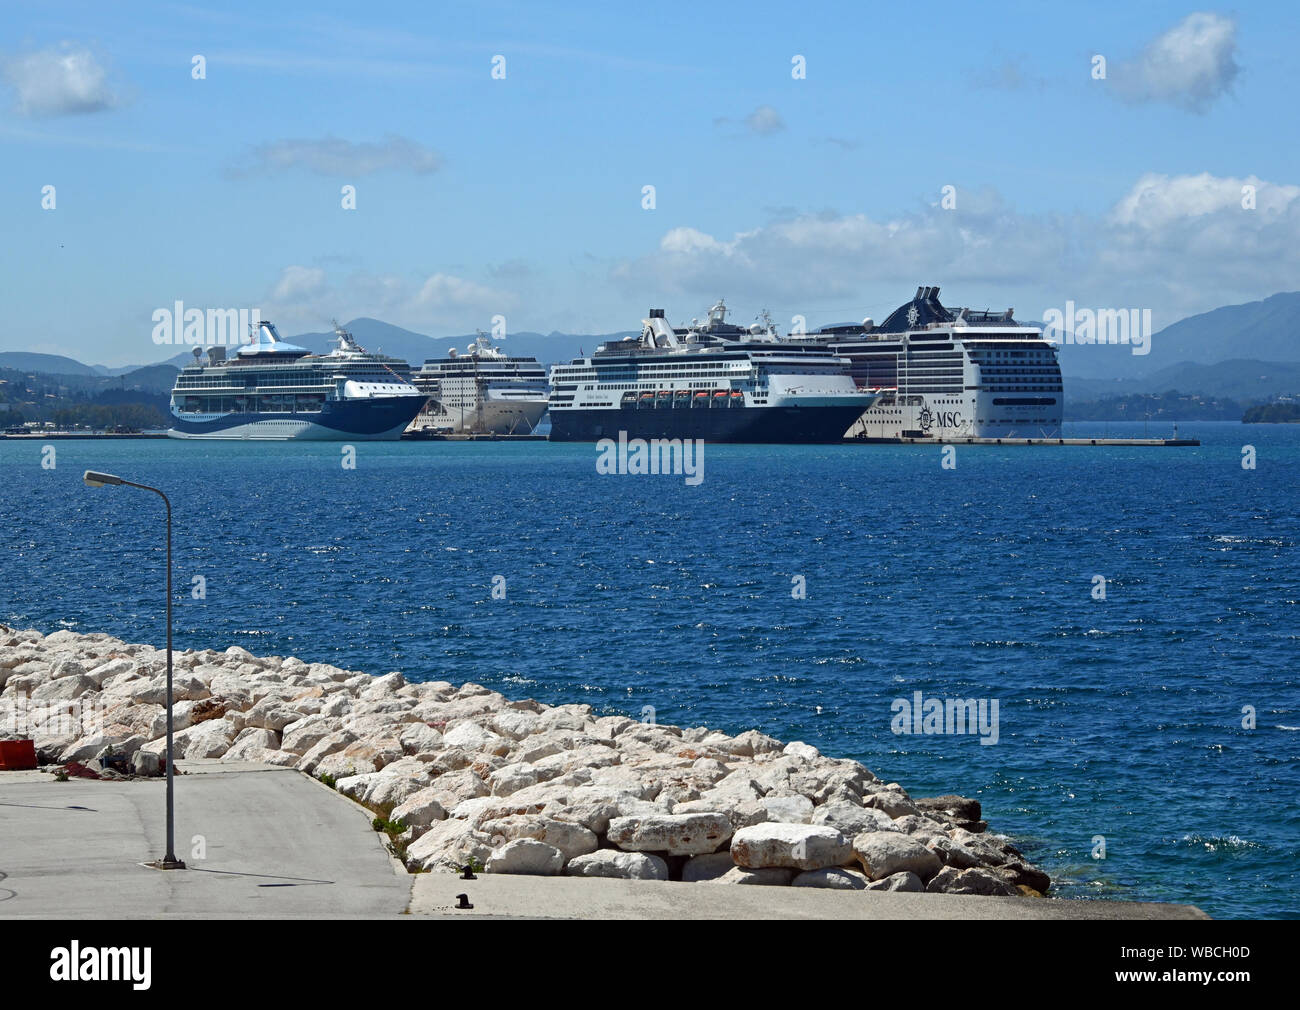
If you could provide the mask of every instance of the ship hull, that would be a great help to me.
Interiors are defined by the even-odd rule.
[[[631,439],[696,439],[716,443],[785,444],[815,444],[838,443],[865,409],[859,405],[837,406],[745,406],[721,408],[682,408],[554,409],[550,411],[552,441],[591,442],[606,438],[618,438],[622,431]]]
[[[174,413],[168,436],[179,439],[346,441],[396,441],[427,399],[423,394],[327,402],[319,413],[236,413],[217,415],[179,417]]]
[[[869,441],[895,441],[901,438],[944,439],[1018,437],[1055,438],[1061,435],[1063,396],[1057,392],[1032,394],[982,393],[956,397],[912,394],[904,405],[887,398],[880,401],[852,426],[849,436]]]
[[[481,406],[466,411],[462,419],[460,411],[421,412],[412,423],[410,431],[433,429],[454,433],[531,434],[540,422],[548,407],[547,400],[487,399]]]

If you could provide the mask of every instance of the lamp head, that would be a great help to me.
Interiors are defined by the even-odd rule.
[[[83,474],[83,479],[87,486],[94,487],[101,487],[111,485],[120,485],[124,483],[120,477],[108,474],[88,470]]]

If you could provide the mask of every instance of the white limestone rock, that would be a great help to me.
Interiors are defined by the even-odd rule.
[[[599,877],[642,880],[669,880],[669,869],[666,861],[656,855],[636,852],[626,852],[609,849],[603,849],[574,857],[567,862],[564,869],[566,875],[584,877]]]
[[[800,741],[790,741],[783,749],[782,753],[789,756],[793,756],[810,762],[814,761],[821,756],[820,751],[816,747]]]
[[[790,885],[794,876],[794,871],[787,868],[770,867],[752,868],[735,866],[711,882],[716,884],[735,885],[751,885],[784,886]]]
[[[531,838],[521,838],[509,842],[493,850],[485,863],[485,870],[490,873],[537,875],[559,875],[564,864],[564,856],[558,848]]]
[[[814,805],[811,799],[801,795],[767,795],[760,800],[759,804],[767,813],[767,821],[786,823],[810,823],[814,812]]]
[[[882,810],[892,818],[896,819],[908,815],[920,815],[921,811],[900,788],[886,788],[864,797],[864,805]]]
[[[222,756],[222,761],[263,761],[266,751],[279,751],[279,734],[269,729],[251,727],[247,727],[237,735],[229,748]]]
[[[527,837],[545,843],[559,850],[567,860],[596,851],[598,847],[598,840],[595,834],[580,824],[539,815],[524,814],[488,820],[480,817],[476,826],[478,830],[490,837],[494,845]]]
[[[924,881],[928,881],[937,874],[942,867],[940,859],[920,842],[899,832],[878,831],[864,833],[854,837],[852,845],[854,854],[861,863],[866,874],[874,881],[907,870],[915,873]]]
[[[432,787],[425,786],[407,797],[390,812],[391,821],[404,823],[415,832],[417,838],[436,821],[446,820],[447,813]]]
[[[853,850],[849,840],[838,830],[825,826],[767,822],[740,829],[731,840],[730,853],[737,866],[748,868],[791,868],[805,871],[843,865],[852,858]]]
[[[432,753],[444,747],[444,738],[442,733],[435,728],[421,722],[413,722],[402,730],[399,740],[404,752],[408,754]]]
[[[901,831],[900,827],[884,811],[844,802],[829,802],[815,809],[810,823],[825,825],[836,828],[850,838],[863,833],[874,831]]]
[[[503,757],[510,753],[512,745],[508,739],[490,731],[470,720],[464,720],[449,728],[443,735],[444,746],[457,746],[476,753],[488,753]]]
[[[893,891],[911,893],[920,893],[926,890],[925,884],[918,875],[910,871],[901,871],[883,878],[869,882],[866,886],[866,890],[879,891]]]
[[[821,869],[802,872],[794,877],[791,882],[791,886],[846,890],[865,890],[868,884],[866,875],[853,869],[841,867],[829,867]]]
[[[732,826],[726,814],[715,812],[676,814],[657,814],[622,816],[611,820],[607,834],[608,841],[626,851],[665,852],[674,855],[696,855],[714,851],[732,837]]]

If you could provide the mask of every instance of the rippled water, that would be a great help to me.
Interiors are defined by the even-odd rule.
[[[85,488],[79,477],[88,466],[167,488],[176,514],[177,647],[242,647],[366,670],[488,684],[509,695],[589,703],[600,710],[737,732],[751,727],[857,759],[918,795],[952,791],[980,797],[993,828],[1018,837],[1068,896],[1191,901],[1217,916],[1300,916],[1300,701],[1295,663],[1300,625],[1299,520],[1300,426],[1183,425],[1205,443],[1197,449],[959,447],[956,470],[944,470],[934,446],[707,447],[704,483],[691,488],[679,477],[598,476],[593,446],[537,444],[359,444],[356,470],[342,469],[339,445],[57,441],[56,469],[42,469],[39,445],[0,441],[0,620],[46,630],[101,631],[161,645],[161,502],[143,491]],[[904,735],[892,733],[893,702],[922,697],[998,700],[998,743],[982,746],[978,735]],[[1258,468],[1241,468],[1242,444],[1257,446]],[[1095,574],[1108,579],[1105,601],[1092,599]],[[206,579],[206,600],[190,598],[193,576]],[[1258,728],[1243,729],[1243,706],[1254,706]],[[493,576],[505,577],[505,600],[492,598]],[[795,575],[806,580],[806,599],[792,598]],[[1097,836],[1105,836],[1106,858],[1093,859]]]

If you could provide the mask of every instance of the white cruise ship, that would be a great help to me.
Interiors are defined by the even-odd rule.
[[[769,325],[744,328],[725,323],[726,307],[721,301],[710,310],[708,322],[675,329],[666,322],[663,309],[651,309],[640,336],[605,343],[590,356],[551,366],[551,439],[557,441],[596,441],[626,432],[628,438],[697,439],[713,442],[779,443],[838,443],[852,423],[877,400],[880,394],[857,388],[843,361],[822,346],[784,342]]]
[[[901,438],[936,438],[1060,437],[1063,408],[1062,380],[1055,346],[1045,340],[1039,327],[1017,323],[1010,308],[1003,313],[945,308],[939,301],[939,287],[919,287],[912,301],[898,308],[878,327],[870,318],[859,324],[835,325],[789,340],[819,344],[848,361],[857,386],[880,393],[879,399],[848,432],[849,437],[889,441]]]
[[[413,432],[446,433],[529,434],[537,427],[548,407],[548,387],[545,369],[534,357],[512,357],[493,345],[481,331],[463,355],[452,349],[445,358],[429,359],[412,376],[412,382],[429,397],[426,405],[411,423],[409,430]]]
[[[403,360],[365,352],[349,333],[336,326],[337,349],[321,356],[282,340],[272,323],[262,320],[249,329],[252,342],[242,346],[228,359],[224,345],[205,348],[194,347],[195,363],[180,370],[170,399],[173,423],[167,435],[182,439],[313,440],[397,440],[427,398],[405,378],[410,366]]]

